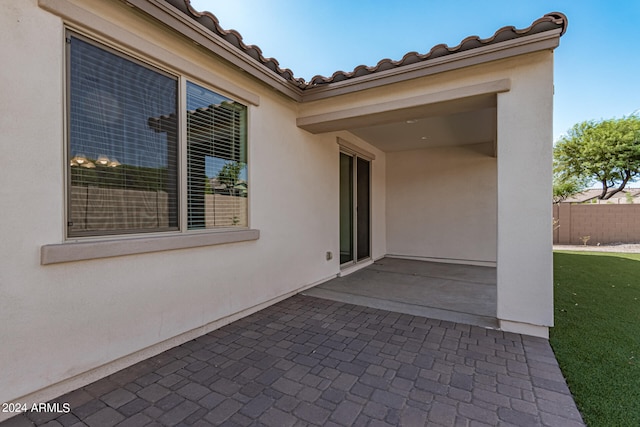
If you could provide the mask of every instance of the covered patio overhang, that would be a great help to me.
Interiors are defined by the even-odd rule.
[[[401,151],[451,145],[468,145],[489,142],[496,143],[496,118],[497,94],[510,90],[510,79],[501,79],[495,81],[415,96],[406,98],[301,117],[297,119],[297,126],[314,134],[336,131],[347,130],[383,151]]]
[[[359,107],[349,108],[298,118],[298,126],[313,133],[345,132],[383,152],[385,159],[385,202],[386,257],[353,274],[342,276],[308,291],[309,295],[439,319],[497,328],[496,254],[497,150],[497,96],[510,90],[510,79],[502,79],[493,81]]]
[[[548,190],[544,186],[532,188],[528,199],[522,200],[522,189],[529,186],[521,171],[546,169],[550,160],[551,108],[550,80],[546,80],[549,62],[533,85],[522,85],[521,75],[512,79],[508,73],[488,73],[502,78],[478,78],[466,69],[458,85],[450,83],[441,85],[417,82],[413,91],[407,82],[398,83],[398,93],[394,95],[393,84],[378,90],[380,101],[375,102],[375,89],[363,94],[349,94],[336,97],[333,109],[328,99],[302,105],[297,121],[299,127],[314,134],[339,133],[364,148],[373,147],[383,153],[384,163],[371,166],[384,168],[384,212],[372,212],[385,218],[385,257],[490,268],[495,274],[492,291],[481,297],[487,309],[482,315],[466,309],[467,322],[510,331],[546,337],[552,322],[551,252],[544,236],[548,215],[540,208]],[[423,292],[429,285],[427,280],[419,293],[416,288],[414,305],[428,307],[433,315],[448,320],[446,303],[439,308],[437,301],[473,298],[462,294],[459,287],[454,286]],[[532,245],[526,248],[524,235],[531,236]],[[391,285],[389,301],[395,291]],[[378,291],[372,283],[371,294]],[[534,67],[523,74],[536,72]],[[535,90],[542,91],[537,100]],[[439,292],[447,297],[435,296]]]

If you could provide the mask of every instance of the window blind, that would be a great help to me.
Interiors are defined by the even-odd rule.
[[[98,46],[76,36],[70,36],[68,40],[68,86],[69,121],[68,126],[69,144],[68,149],[69,181],[68,236],[77,236],[169,230],[178,228],[177,141],[177,110],[178,82],[176,78],[123,55]]]
[[[247,200],[248,188],[247,184],[246,131],[246,106],[242,105],[191,82],[187,82],[187,129],[188,229],[202,229],[226,227],[247,227]]]

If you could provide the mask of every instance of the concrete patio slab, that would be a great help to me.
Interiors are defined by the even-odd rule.
[[[496,285],[496,267],[491,267],[432,262],[392,258],[384,258],[360,270],[345,276],[336,278],[305,291],[306,295],[414,315],[493,328],[497,328],[496,309],[497,290]]]
[[[548,342],[543,339],[298,295],[58,398],[53,401],[71,406],[68,413],[26,413],[5,421],[1,427],[34,425],[59,426],[149,426],[153,425],[236,426],[433,426],[584,426]]]

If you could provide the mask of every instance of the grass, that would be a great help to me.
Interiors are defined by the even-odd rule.
[[[586,423],[591,427],[606,426],[640,426],[640,254],[633,254],[582,252],[555,252],[554,258],[555,326],[551,331],[550,341],[567,382]]]

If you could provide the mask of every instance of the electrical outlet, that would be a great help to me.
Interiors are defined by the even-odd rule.
[[[326,260],[328,261],[332,259],[333,257],[333,255],[331,251],[327,251],[326,254]]]

